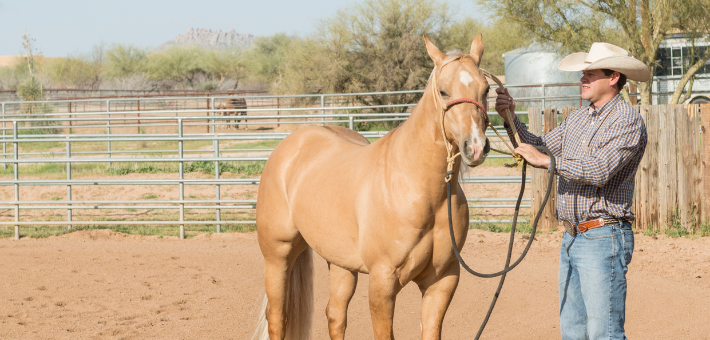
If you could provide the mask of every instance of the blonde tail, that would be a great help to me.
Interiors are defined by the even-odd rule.
[[[306,340],[310,338],[310,334],[313,306],[313,270],[312,249],[309,247],[299,255],[294,264],[290,277],[288,291],[286,295],[286,311],[285,340]],[[268,302],[268,298],[264,295],[264,301],[261,309],[257,327],[252,339],[265,340],[269,340],[268,327],[268,322],[266,316],[266,310]]]

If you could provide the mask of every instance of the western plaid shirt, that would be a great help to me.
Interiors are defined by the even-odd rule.
[[[647,134],[645,124],[639,113],[618,95],[597,110],[591,106],[575,110],[555,129],[539,137],[529,132],[524,124],[515,117],[514,122],[522,142],[534,145],[544,145],[554,154],[558,176],[557,219],[577,223],[601,217],[612,217],[633,221],[635,217],[631,210],[635,175],[639,164],[643,156],[647,142]],[[511,134],[510,127],[506,126]]]

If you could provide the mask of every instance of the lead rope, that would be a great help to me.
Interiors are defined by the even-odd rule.
[[[479,273],[470,268],[462,258],[458,250],[453,229],[451,201],[451,178],[454,173],[453,168],[455,160],[460,153],[453,154],[453,147],[446,137],[444,125],[445,112],[449,109],[440,96],[436,82],[436,73],[432,78],[433,86],[437,107],[441,106],[441,131],[447,150],[447,172],[445,176],[445,181],[447,185],[447,198],[448,218],[450,235],[454,252],[458,260],[464,269],[475,276],[484,278],[501,277],[498,287],[485,318],[480,327],[475,339],[479,339],[491,315],[501,291],[507,273],[517,266],[525,257],[535,237],[537,225],[544,209],[539,210],[532,225],[531,235],[525,248],[519,258],[511,266],[510,263],[518,215],[525,187],[527,162],[512,149],[487,119],[487,127],[490,126],[511,152],[509,153],[493,149],[495,151],[510,155],[516,158],[516,162],[510,166],[516,166],[523,160],[521,188],[516,204],[511,230],[506,262],[503,270],[490,274]],[[538,146],[538,150],[547,154],[551,158],[550,170],[552,174],[548,180],[548,186],[541,207],[545,206],[548,200],[554,178],[556,167],[554,158],[549,150],[543,146]],[[513,134],[509,136],[511,142],[516,148],[521,142],[515,124],[510,124]],[[502,82],[488,71],[481,69],[484,75],[493,80],[500,88],[504,88]],[[509,121],[514,121],[511,112],[507,108],[505,112]],[[481,107],[486,115],[485,108]],[[479,105],[474,101],[473,103]]]

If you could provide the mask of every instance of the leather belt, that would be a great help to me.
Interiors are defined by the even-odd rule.
[[[564,220],[563,224],[567,232],[571,236],[576,236],[578,230],[583,233],[589,230],[607,225],[621,224],[624,221],[614,218],[599,218],[595,219],[582,222],[578,223],[575,229],[575,225],[569,220]]]

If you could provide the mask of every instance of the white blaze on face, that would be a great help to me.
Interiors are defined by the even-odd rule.
[[[479,134],[478,127],[472,116],[471,119],[471,127],[470,136],[472,136],[472,145],[474,144],[478,145],[482,145]]]
[[[468,86],[473,80],[472,76],[466,71],[461,71],[459,75],[460,77],[460,81],[464,84],[462,85]]]

